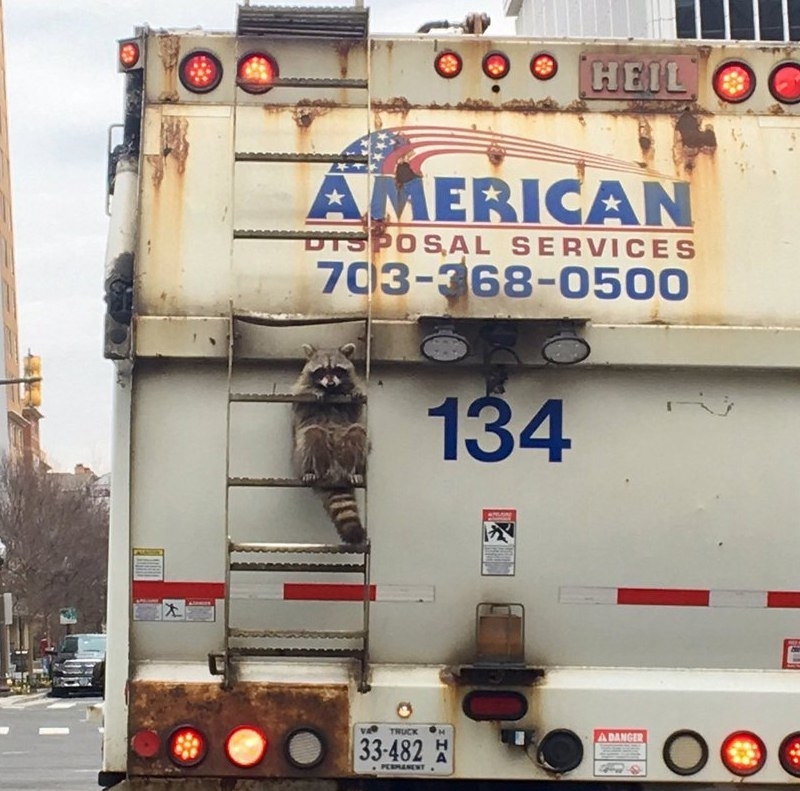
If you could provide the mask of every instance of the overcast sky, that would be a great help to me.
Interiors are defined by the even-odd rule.
[[[116,72],[116,40],[130,36],[138,24],[169,28],[201,26],[213,30],[233,30],[237,0],[3,0],[18,313],[21,357],[29,350],[43,359],[42,445],[55,471],[70,471],[77,462],[89,465],[99,474],[108,471],[110,456],[112,363],[102,357],[103,300],[102,287],[107,218],[105,212],[106,139],[109,125],[122,121],[123,78]],[[449,0],[437,4],[428,0],[377,0],[370,4],[373,32],[413,33],[422,23],[437,19],[460,21],[471,10],[490,14],[493,34],[513,34],[513,20],[503,17],[501,0]]]

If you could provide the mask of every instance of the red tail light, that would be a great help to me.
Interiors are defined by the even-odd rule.
[[[500,52],[490,52],[484,58],[482,64],[482,68],[485,74],[492,79],[498,80],[503,78],[508,74],[510,67],[510,62],[507,56]]]
[[[521,719],[527,712],[528,707],[527,700],[522,694],[516,692],[500,690],[477,690],[467,694],[463,703],[463,712],[470,718],[477,721],[491,720],[496,721],[515,721]]]
[[[735,103],[743,101],[750,97],[754,91],[756,82],[753,70],[746,64],[742,62],[727,62],[719,67],[714,74],[713,86],[717,95],[726,102]]]
[[[242,726],[233,730],[226,739],[225,746],[225,751],[228,758],[233,764],[245,768],[254,766],[262,761],[267,751],[268,743],[266,735],[258,728],[250,726]]]
[[[539,53],[532,58],[530,65],[530,69],[533,76],[538,79],[543,81],[548,80],[555,76],[558,66],[556,59],[548,53]]]
[[[168,753],[170,758],[176,765],[185,767],[198,765],[204,758],[208,748],[206,737],[196,728],[187,725],[180,727],[173,731],[168,740]]]
[[[134,734],[131,740],[131,748],[135,754],[142,758],[151,758],[158,754],[160,747],[160,740],[157,733],[152,730],[143,729]]]
[[[447,50],[437,54],[434,63],[434,67],[439,76],[448,79],[456,77],[461,72],[463,65],[462,57],[453,51]]]
[[[721,756],[723,763],[729,771],[740,776],[747,776],[758,772],[764,765],[766,758],[766,749],[762,740],[756,735],[750,732],[740,731],[730,735],[724,740],[721,750]]]
[[[257,94],[264,93],[270,90],[279,74],[278,63],[267,53],[254,52],[246,55],[240,59],[237,71],[238,85],[247,92]]]
[[[120,42],[119,49],[119,64],[125,69],[129,69],[136,65],[140,56],[140,48],[138,42],[132,41]]]
[[[800,102],[800,64],[792,62],[782,64],[776,67],[769,76],[769,89],[774,98],[783,103],[792,104]]]
[[[788,773],[796,777],[800,777],[800,733],[795,732],[784,739],[780,746],[779,759],[782,766]]]
[[[218,58],[210,52],[197,51],[189,54],[181,61],[179,74],[181,82],[185,88],[196,93],[206,93],[217,87],[221,80],[223,71],[222,66]]]

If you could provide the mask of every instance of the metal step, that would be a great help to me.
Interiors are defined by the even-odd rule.
[[[239,403],[305,403],[328,404],[361,404],[366,403],[367,399],[365,395],[330,395],[320,399],[308,394],[302,394],[298,395],[290,394],[229,393],[229,401]]]
[[[369,159],[368,155],[344,154],[317,154],[274,152],[240,152],[235,154],[234,158],[236,162],[252,163],[257,162],[284,162],[319,163],[369,164]]]
[[[336,564],[326,563],[265,563],[232,561],[229,566],[231,571],[287,572],[318,573],[365,573],[365,564],[343,563]]]
[[[287,657],[350,658],[363,659],[365,652],[361,649],[334,649],[270,648],[240,647],[229,647],[228,654],[232,657]]]
[[[332,316],[328,315],[316,316],[293,314],[269,314],[250,312],[240,312],[233,315],[234,321],[261,326],[315,326],[319,325],[364,322],[368,321],[368,314],[362,313],[339,316]]]
[[[300,479],[290,478],[260,478],[238,477],[232,477],[228,479],[228,486],[232,487],[253,488],[263,487],[282,488],[309,488],[316,486],[324,489],[326,487],[320,483],[312,484],[308,484]],[[365,485],[361,484],[349,484],[332,487],[327,487],[335,490],[340,489],[363,489]]]
[[[323,231],[252,229],[233,229],[233,239],[255,239],[304,240],[308,239],[327,240],[352,240],[365,241],[369,239],[369,234],[364,231]]]
[[[369,14],[368,9],[354,7],[304,8],[293,7],[257,6],[246,5],[238,7],[237,24],[237,35],[242,36],[259,36],[305,38],[366,39],[369,29]]]
[[[287,630],[260,630],[231,628],[228,632],[230,638],[269,639],[356,639],[363,640],[365,636],[364,630],[307,630],[303,629]]]
[[[294,543],[251,543],[229,542],[229,553],[294,553],[317,554],[364,554],[369,552],[370,547],[369,543],[363,544],[316,544]]]

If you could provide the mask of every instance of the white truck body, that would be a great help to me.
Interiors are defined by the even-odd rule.
[[[800,730],[797,518],[800,500],[793,461],[800,438],[800,307],[796,253],[800,111],[769,94],[768,76],[777,64],[800,61],[800,48],[666,42],[577,42],[461,36],[327,38],[303,23],[320,11],[246,9],[238,33],[137,30],[141,58],[128,69],[128,129],[114,187],[106,284],[132,288],[133,307],[109,312],[106,352],[117,365],[103,780],[131,788],[231,789],[231,777],[267,788],[280,781],[491,780],[784,785],[798,782],[779,759],[784,739]],[[360,499],[370,539],[361,572],[330,572],[332,554],[283,551],[296,565],[241,572],[234,567],[286,544],[335,545],[334,530],[309,488],[277,483],[291,478],[290,402],[234,398],[240,394],[288,394],[302,364],[302,343],[336,346],[353,341],[367,384],[368,474]],[[757,772],[741,778],[722,763],[721,744],[737,730],[759,736],[768,756]],[[515,692],[528,710],[517,719],[474,721],[462,709],[468,692]],[[264,761],[244,769],[225,758],[224,739],[242,722],[261,728],[270,742]],[[713,93],[713,73],[728,60],[743,60],[757,75],[752,97],[729,105]],[[253,95],[236,84],[236,63],[251,52],[267,52],[281,73],[271,90]],[[184,58],[195,52],[213,53],[223,68],[220,83],[207,93],[191,93],[178,77]],[[328,750],[317,766],[301,769],[285,758],[284,741],[300,726],[319,731]],[[547,364],[541,350],[545,340],[566,327],[590,344],[590,356],[576,365]],[[468,340],[471,354],[455,364],[424,359],[419,344],[445,326]],[[701,768],[680,775],[663,756],[665,741],[685,730],[708,754]],[[171,733],[189,724],[205,735],[209,750],[196,766],[179,766],[168,756]],[[546,735],[570,731],[583,750],[576,767],[558,772],[540,754]],[[343,642],[308,632],[364,630],[348,658],[314,652]],[[482,74],[482,58],[497,51],[509,57],[510,71],[499,81]],[[443,49],[463,57],[462,73],[446,80],[432,66]],[[558,60],[554,78],[537,82],[528,65],[542,51]],[[491,620],[505,628],[507,656],[486,656]],[[425,758],[391,755],[404,747],[392,734],[424,741]],[[345,24],[358,29],[367,13],[348,10]]]

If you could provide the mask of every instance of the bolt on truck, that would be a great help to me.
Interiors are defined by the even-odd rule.
[[[590,787],[612,785],[790,785],[800,777],[800,549],[796,537],[800,498],[794,461],[800,442],[800,276],[796,251],[800,150],[800,49],[788,45],[493,38],[474,21],[458,34],[371,35],[363,8],[277,8],[244,5],[232,33],[140,28],[118,50],[126,88],[122,141],[110,158],[105,350],[116,376],[103,785],[134,789],[252,789],[578,781]],[[291,412],[305,344],[324,349],[355,344],[370,446],[366,474],[356,493],[368,538],[343,545],[313,492],[292,470]]]

